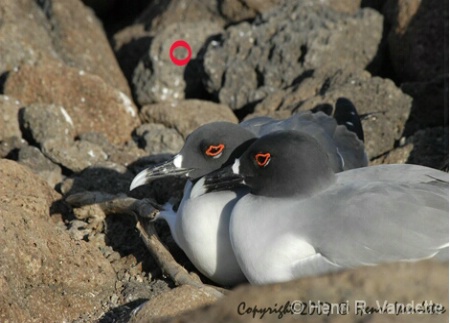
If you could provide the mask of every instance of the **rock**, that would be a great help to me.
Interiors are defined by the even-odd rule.
[[[423,322],[424,316],[428,322],[446,322],[448,318],[448,262],[442,263],[432,260],[415,263],[400,263],[361,268],[323,276],[307,278],[281,284],[258,286],[245,285],[237,288],[224,298],[216,303],[181,315],[172,319],[156,320],[152,322],[218,322],[222,323],[235,322],[246,322],[257,319],[262,322],[277,322],[281,319],[285,322],[353,322],[361,321],[368,322],[398,322],[404,320],[410,322]],[[377,308],[377,300],[381,307],[385,302],[405,304],[421,304],[427,301],[444,306],[446,311],[442,314],[438,314],[436,304],[434,314],[364,314],[365,306]],[[329,315],[325,314],[325,304],[321,309],[323,314],[317,315],[317,308],[312,312],[314,306],[318,306],[319,302],[326,302],[334,304]],[[269,308],[274,311],[263,313],[255,310],[262,311]],[[296,310],[294,315],[291,311],[291,306]]]
[[[136,134],[144,144],[143,147],[148,154],[174,154],[178,153],[181,149],[184,143],[183,137],[174,129],[170,129],[161,124],[148,123],[142,125],[136,129]]]
[[[434,128],[429,128],[417,131],[414,135],[410,137],[406,140],[405,144],[392,150],[387,154],[375,160],[370,164],[374,165],[381,164],[404,163],[421,165],[443,170],[447,167],[448,163],[449,149],[448,150],[449,134],[448,127],[438,127]]]
[[[20,149],[28,145],[28,143],[20,137],[13,136],[7,138],[0,142],[0,158],[17,159],[17,154],[19,150]]]
[[[130,321],[130,323],[139,323],[154,322],[155,320],[162,319],[178,315],[182,315],[186,312],[206,305],[214,303],[216,299],[208,294],[194,287],[188,285],[184,285],[154,297],[142,305],[135,315]]]
[[[207,48],[204,61],[204,68],[207,75],[205,82],[208,91],[218,97],[219,101],[228,105],[234,110],[253,105],[277,90],[299,82],[318,68],[333,70],[349,68],[365,68],[375,57],[382,34],[382,17],[376,12],[370,9],[364,9],[352,16],[334,11],[328,7],[317,2],[306,1],[289,1],[283,6],[274,8],[251,24],[246,22],[231,26],[227,29],[221,41],[212,41]],[[339,57],[339,59],[330,59],[330,57]]]
[[[38,143],[41,148],[44,155],[54,162],[74,172],[78,172],[89,166],[99,163],[108,159],[108,155],[97,145],[91,142],[82,140],[73,140],[75,133],[72,119],[64,108],[60,106],[40,104],[32,104],[23,110],[23,128],[30,133],[32,140]]]
[[[409,95],[413,98],[413,102],[410,119],[407,125],[407,135],[413,133],[419,129],[423,128],[448,125],[449,117],[449,113],[448,109],[449,105],[449,87],[448,74],[438,76],[430,81],[424,82],[407,82],[402,84],[401,88],[403,92]]]
[[[30,169],[36,174],[46,181],[50,187],[54,187],[63,180],[61,168],[57,165],[53,163],[42,154],[38,148],[31,146],[25,146],[19,150],[18,155],[18,162],[23,165],[28,167]]]
[[[90,166],[94,165],[106,160],[108,156],[106,154],[100,147],[87,141],[69,141],[57,138],[55,139],[47,139],[42,145],[42,152],[52,161],[63,166],[68,169],[74,172],[79,172]]]
[[[449,5],[448,1],[431,0],[397,0],[395,1],[387,1],[384,9],[384,13],[390,25],[392,26],[388,36],[389,50],[392,65],[397,75],[401,81],[405,81],[420,82],[429,81],[441,74],[448,74],[448,63],[449,53],[448,49],[449,29]]]
[[[175,24],[194,23],[201,21],[212,25],[223,26],[226,22],[219,12],[218,7],[217,0],[198,1],[178,0],[169,0],[162,2],[150,2],[147,7],[140,16],[135,19],[133,25],[126,27],[118,32],[113,36],[114,42],[114,48],[118,60],[127,78],[131,84],[132,78],[132,74],[141,58],[148,53],[152,38],[164,31],[171,25]]]
[[[220,121],[237,122],[237,118],[227,106],[206,101],[194,100],[185,100],[179,102],[154,104],[145,106],[141,109],[140,116],[143,122],[161,123],[167,127],[176,129],[184,138],[200,126],[204,124],[216,121]]]
[[[22,135],[20,128],[19,121],[19,110],[21,106],[19,101],[13,98],[8,96],[0,95],[0,109],[1,113],[0,120],[0,142],[4,141],[7,137],[16,137],[20,138]]]
[[[282,0],[271,0],[267,1],[255,0],[225,0],[221,1],[218,1],[220,7],[220,11],[229,21],[233,22],[237,22],[241,21],[255,18],[257,15],[267,11],[276,5],[278,5],[284,1]]]
[[[75,135],[74,125],[72,119],[65,109],[61,106],[43,104],[37,103],[39,104],[31,104],[25,107],[22,111],[22,126],[26,133],[30,135],[30,140],[36,142],[42,146],[46,140],[57,138],[67,142],[71,141]]]
[[[2,180],[0,187],[0,246],[0,259],[0,282],[1,290],[0,303],[2,321],[18,322],[45,321],[74,321],[83,313],[101,312],[102,308],[101,304],[114,290],[115,274],[109,263],[98,250],[90,248],[83,242],[76,242],[70,239],[63,225],[56,225],[52,223],[50,211],[55,202],[61,197],[53,191],[44,180],[34,174],[27,168],[15,162],[3,159],[0,162],[0,176]]]
[[[129,141],[123,145],[115,145],[109,142],[108,138],[102,133],[94,132],[90,132],[88,133],[84,133],[79,136],[80,140],[89,142],[101,148],[107,155],[110,162],[121,165],[126,165],[130,164],[140,157],[147,155],[147,153],[143,150],[138,148],[134,141]]]
[[[152,42],[148,53],[142,57],[133,74],[133,91],[138,103],[141,105],[157,102],[172,101],[178,101],[185,98],[194,97],[202,92],[201,71],[202,48],[209,37],[221,33],[222,29],[219,25],[206,21],[200,21],[195,23],[177,23],[169,26],[163,31],[156,35]],[[185,41],[189,44],[192,51],[192,56],[189,63],[184,66],[178,66],[172,62],[169,54],[171,46],[175,41],[181,39]],[[187,57],[187,50],[179,48],[174,51],[174,56],[179,59]]]
[[[284,118],[290,116],[292,112],[309,110],[321,105],[329,104],[334,107],[336,100],[340,97],[345,97],[352,101],[360,115],[367,115],[361,120],[365,136],[365,144],[367,155],[371,159],[390,151],[401,138],[411,109],[412,99],[396,87],[394,83],[388,79],[382,79],[378,77],[372,77],[369,73],[361,71],[353,71],[349,69],[344,71],[317,70],[314,74],[297,85],[275,92],[255,107],[255,113],[249,117],[259,115],[270,115]]]
[[[86,132],[96,131],[105,133],[110,141],[114,143],[122,143],[130,139],[131,132],[138,123],[136,108],[125,94],[111,87],[99,77],[74,68],[69,67],[59,64],[50,63],[36,66],[23,65],[17,72],[9,74],[4,87],[4,93],[17,98],[26,106],[35,103],[59,105],[63,107],[72,120],[76,135]]]
[[[119,68],[100,23],[92,12],[79,1],[75,0],[62,1],[58,0],[47,0],[36,2],[6,0],[2,5],[2,24],[0,28],[0,56],[2,60],[0,64],[0,74],[10,70],[25,63],[30,65],[47,60],[55,60],[98,76],[111,86],[117,88],[129,96],[130,92],[125,79]]]
[[[109,162],[104,162],[93,166],[86,167],[83,171],[68,178],[61,185],[61,191],[65,196],[84,191],[100,191],[112,194],[123,194],[129,191],[129,187],[134,176],[131,172],[129,172],[125,166],[120,165]]]

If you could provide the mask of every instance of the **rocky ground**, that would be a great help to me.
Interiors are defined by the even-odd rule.
[[[439,0],[300,0],[296,1],[220,0],[115,1],[89,0],[1,0],[0,13],[0,308],[0,322],[154,322],[248,321],[253,314],[239,314],[239,306],[275,307],[292,300],[335,302],[349,302],[350,311],[354,314],[355,300],[365,300],[368,306],[376,306],[376,301],[421,302],[427,300],[442,304],[448,309],[448,262],[430,261],[363,268],[326,276],[263,287],[240,286],[220,301],[190,286],[177,287],[162,274],[140,239],[134,218],[120,214],[108,216],[103,230],[75,217],[64,197],[77,192],[98,191],[137,197],[153,196],[159,203],[181,195],[182,179],[159,180],[130,194],[127,189],[134,175],[145,167],[165,160],[178,151],[189,133],[201,124],[218,120],[238,121],[258,115],[285,118],[298,111],[333,105],[339,96],[350,99],[363,117],[367,151],[372,163],[415,163],[448,171],[448,2]],[[176,66],[169,59],[169,46],[177,39],[185,39],[192,47],[192,59],[185,67]],[[190,271],[196,271],[175,244],[165,224],[158,224],[157,230],[177,261]],[[419,315],[400,316],[374,314],[352,317],[353,322],[419,321],[424,317]],[[285,315],[283,321],[348,322],[349,316]],[[448,311],[442,315],[427,316],[427,321],[448,322]],[[272,313],[262,318],[267,321],[279,321]],[[131,311],[148,300],[140,312]]]

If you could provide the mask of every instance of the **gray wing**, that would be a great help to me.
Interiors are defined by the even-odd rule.
[[[326,151],[335,172],[339,172],[343,170],[367,166],[368,162],[363,142],[359,140],[356,134],[350,131],[344,126],[337,125],[336,120],[322,112],[313,113],[309,111],[305,111],[294,115],[287,119],[283,120],[275,120],[268,117],[260,117],[248,120],[239,125],[253,132],[256,136],[260,137],[272,132],[283,130],[297,130],[308,134],[314,137]]]
[[[413,165],[382,165],[348,171],[338,175],[338,182],[333,188],[307,201],[301,209],[310,211],[309,218],[299,222],[299,233],[307,238],[320,254],[332,263],[345,268],[394,261],[411,261],[433,257],[442,249],[448,247],[449,235],[449,208],[448,174],[431,168]]]

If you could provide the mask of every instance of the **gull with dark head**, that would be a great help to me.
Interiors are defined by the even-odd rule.
[[[229,166],[205,176],[203,183],[205,189],[216,191],[244,184],[250,193],[240,198],[233,208],[230,219],[230,238],[234,253],[243,272],[251,283],[260,284],[287,281],[301,277],[321,274],[353,267],[397,261],[412,261],[430,258],[441,252],[448,253],[449,229],[449,186],[447,173],[422,166],[401,164],[366,167],[335,173],[327,160],[327,155],[317,140],[307,134],[294,131],[279,131],[267,135],[253,142],[242,156]]]

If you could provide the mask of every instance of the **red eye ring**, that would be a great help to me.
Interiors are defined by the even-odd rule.
[[[255,160],[258,166],[262,167],[266,167],[269,163],[271,158],[271,154],[269,153],[257,153],[254,157]]]
[[[225,147],[224,144],[220,144],[218,145],[210,145],[205,152],[206,155],[211,157],[215,157],[220,155]]]

